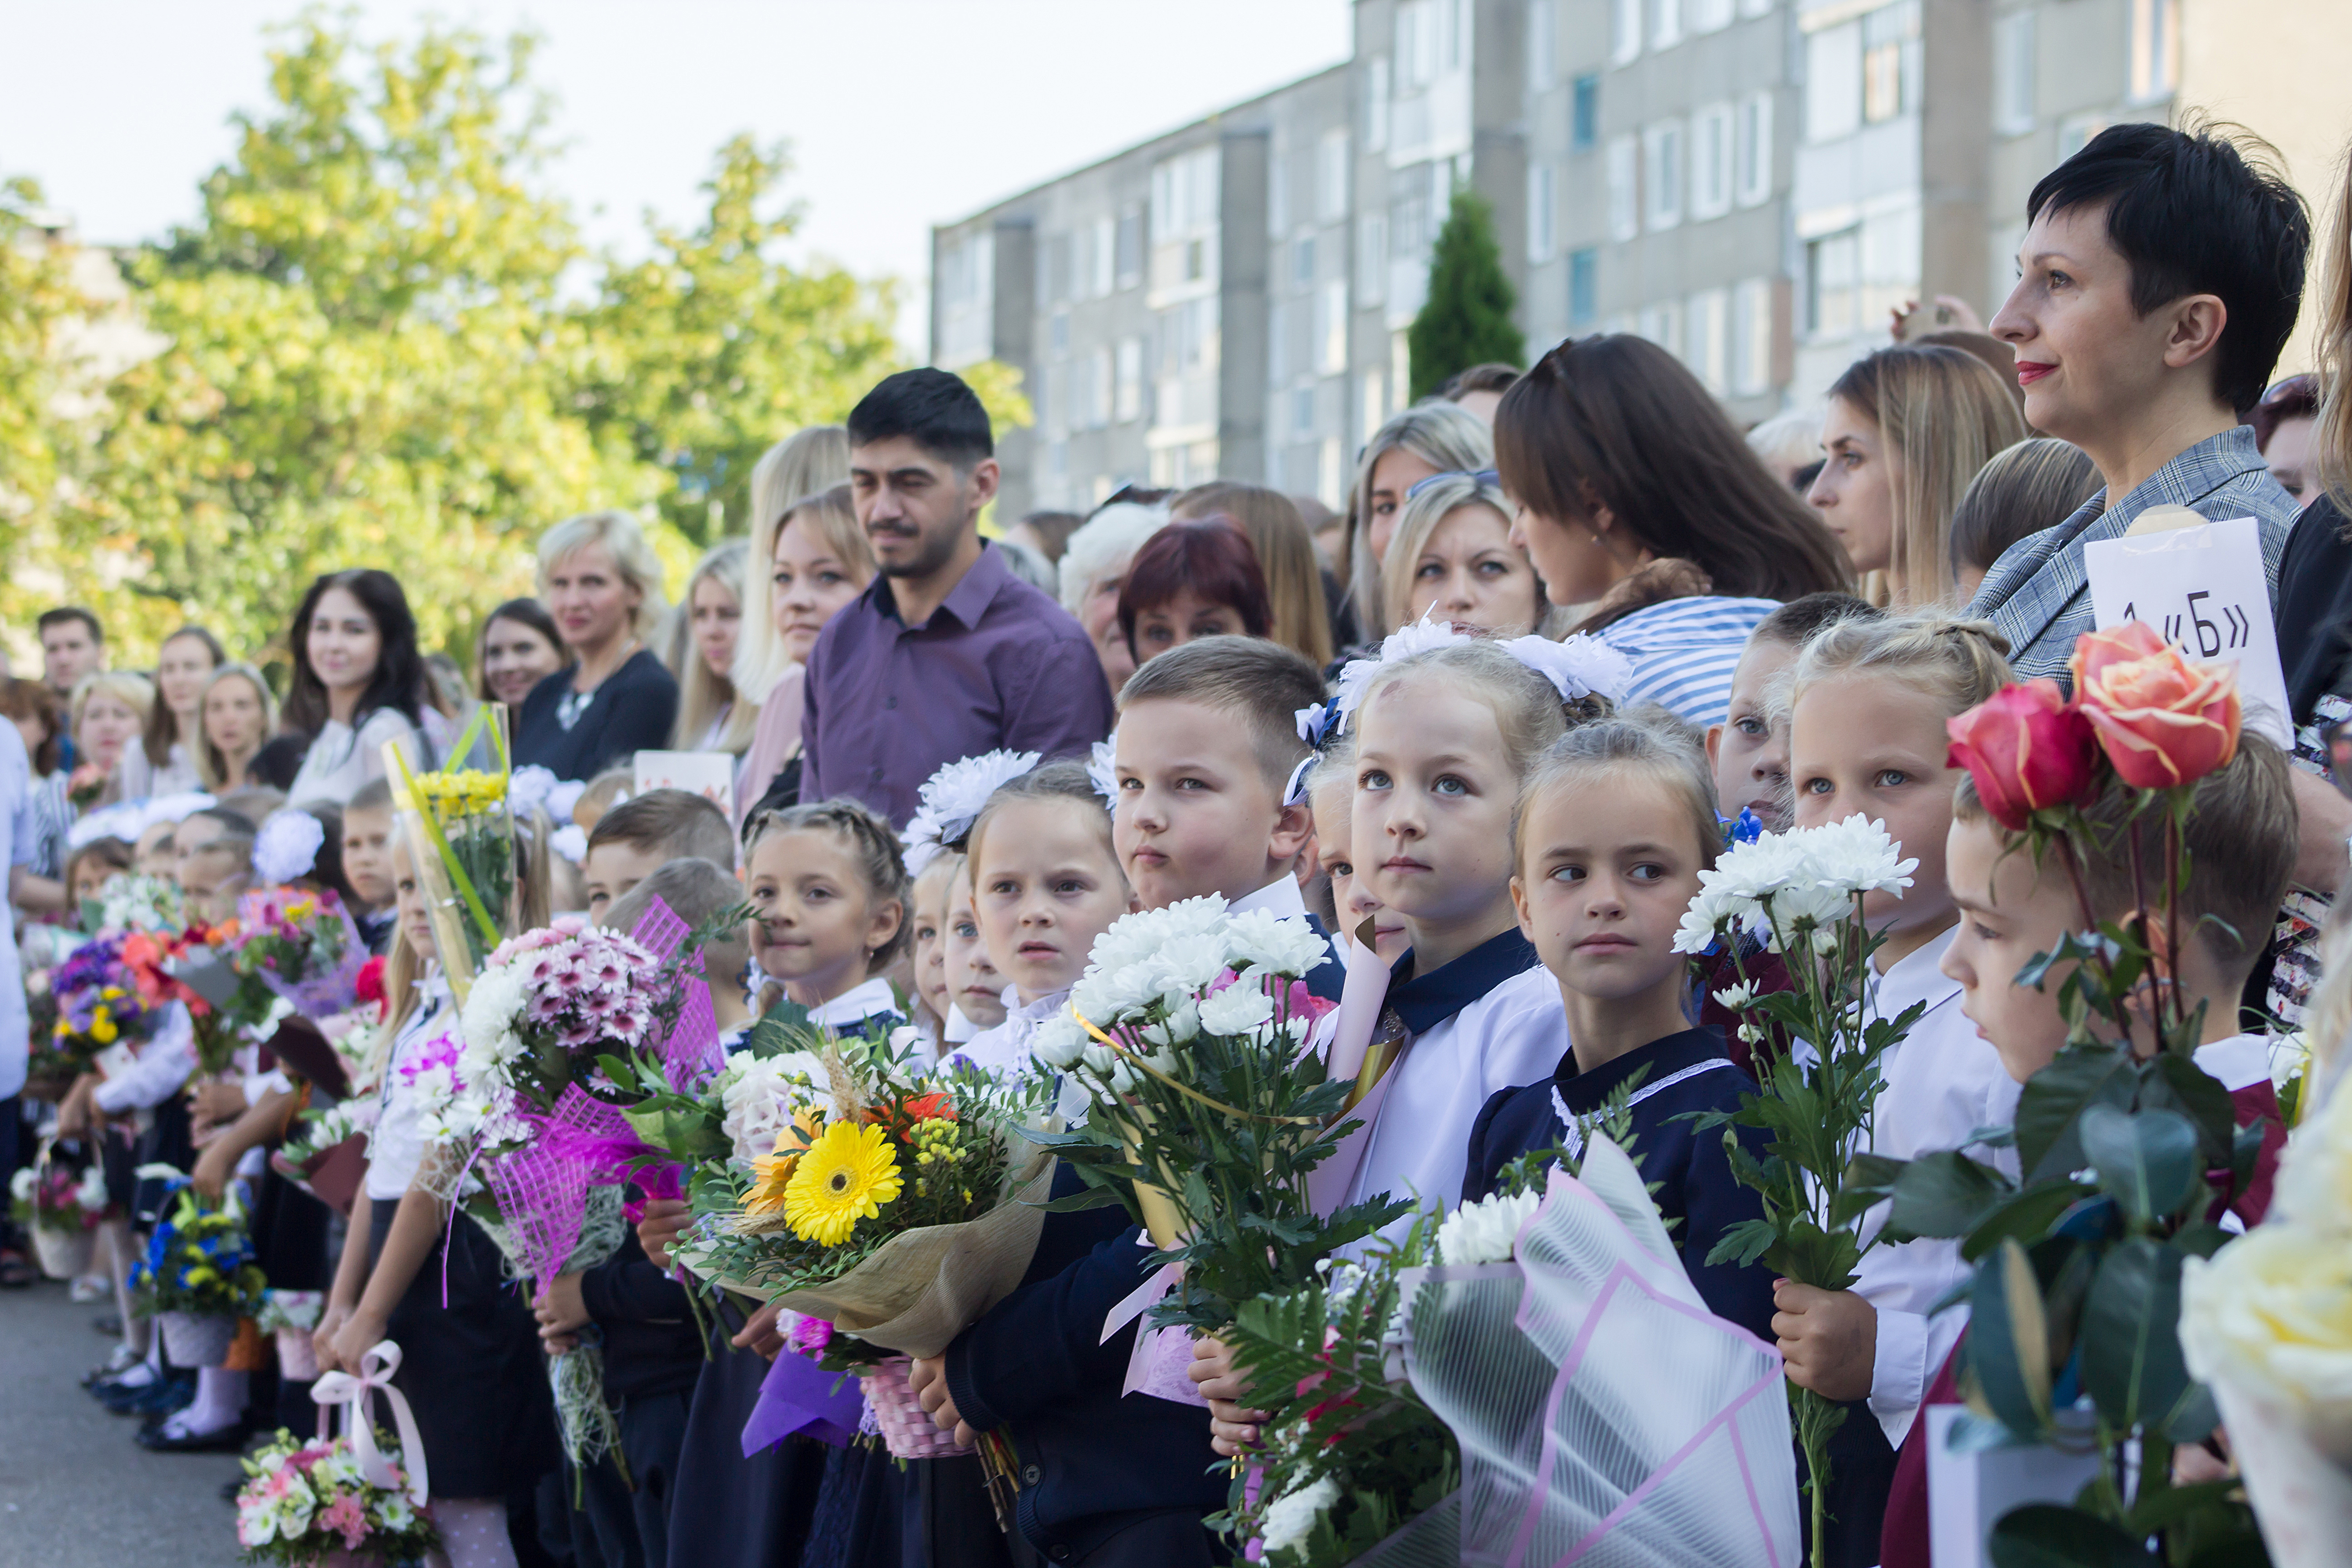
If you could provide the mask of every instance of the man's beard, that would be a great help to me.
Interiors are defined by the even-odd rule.
[[[896,578],[927,577],[935,574],[946,565],[956,552],[963,531],[960,529],[940,534],[925,542],[915,559],[896,564],[882,562],[880,550],[876,552],[880,572],[885,576]]]

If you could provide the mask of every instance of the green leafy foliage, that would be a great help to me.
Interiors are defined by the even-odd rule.
[[[1491,205],[1466,186],[1455,186],[1447,216],[1433,244],[1425,300],[1408,331],[1411,395],[1415,400],[1433,395],[1448,377],[1470,366],[1494,361],[1517,366],[1524,363],[1525,339],[1513,319],[1517,299],[1503,266]]]

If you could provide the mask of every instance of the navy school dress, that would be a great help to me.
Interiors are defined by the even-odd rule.
[[[1772,1275],[1760,1265],[1708,1264],[1706,1258],[1728,1228],[1763,1215],[1760,1194],[1735,1181],[1723,1143],[1724,1130],[1699,1131],[1685,1117],[1694,1112],[1733,1110],[1758,1087],[1729,1058],[1721,1031],[1702,1026],[1663,1037],[1581,1073],[1571,1052],[1563,1057],[1551,1079],[1496,1093],[1481,1110],[1471,1133],[1463,1197],[1466,1203],[1492,1194],[1502,1167],[1521,1154],[1565,1145],[1574,1134],[1562,1117],[1594,1118],[1612,1090],[1640,1073],[1631,1098],[1632,1154],[1664,1219],[1691,1281],[1711,1310],[1771,1343]],[[1759,1160],[1765,1138],[1760,1130],[1731,1129]]]

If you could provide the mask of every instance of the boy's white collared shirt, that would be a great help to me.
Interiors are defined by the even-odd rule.
[[[1031,1047],[1041,1023],[1064,1009],[1070,993],[1066,988],[1049,994],[1030,1004],[1021,1004],[1016,988],[1006,989],[1007,1015],[1003,1024],[977,1033],[950,1054],[982,1069],[1015,1079],[1027,1076],[1032,1063]]]
[[[1874,1152],[1906,1161],[1937,1151],[1962,1148],[1978,1129],[2013,1122],[2020,1087],[1959,1007],[1960,984],[1941,973],[1941,962],[1958,926],[1893,964],[1871,989],[1871,1016],[1894,1018],[1917,1002],[1927,1009],[1881,1065],[1882,1089],[1870,1144]],[[1927,1238],[1872,1248],[1862,1259],[1853,1290],[1872,1303],[1878,1316],[1870,1405],[1891,1445],[1899,1447],[1916,1416],[1926,1389],[1966,1328],[1968,1313],[1960,1307],[1930,1315],[1930,1309],[1972,1272],[1954,1240]],[[1873,1235],[1886,1218],[1884,1204],[1864,1218],[1864,1236]]]
[[[1268,910],[1284,919],[1304,919],[1308,913],[1300,887],[1295,876],[1286,872],[1273,881],[1251,893],[1228,902],[1228,913],[1238,914],[1259,909]]]

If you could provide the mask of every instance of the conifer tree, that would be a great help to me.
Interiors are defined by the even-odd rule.
[[[1514,321],[1517,295],[1504,269],[1490,204],[1464,184],[1454,189],[1448,216],[1433,244],[1426,298],[1408,333],[1411,397],[1417,400],[1435,393],[1448,377],[1473,365],[1492,362],[1524,365],[1524,337]]]

